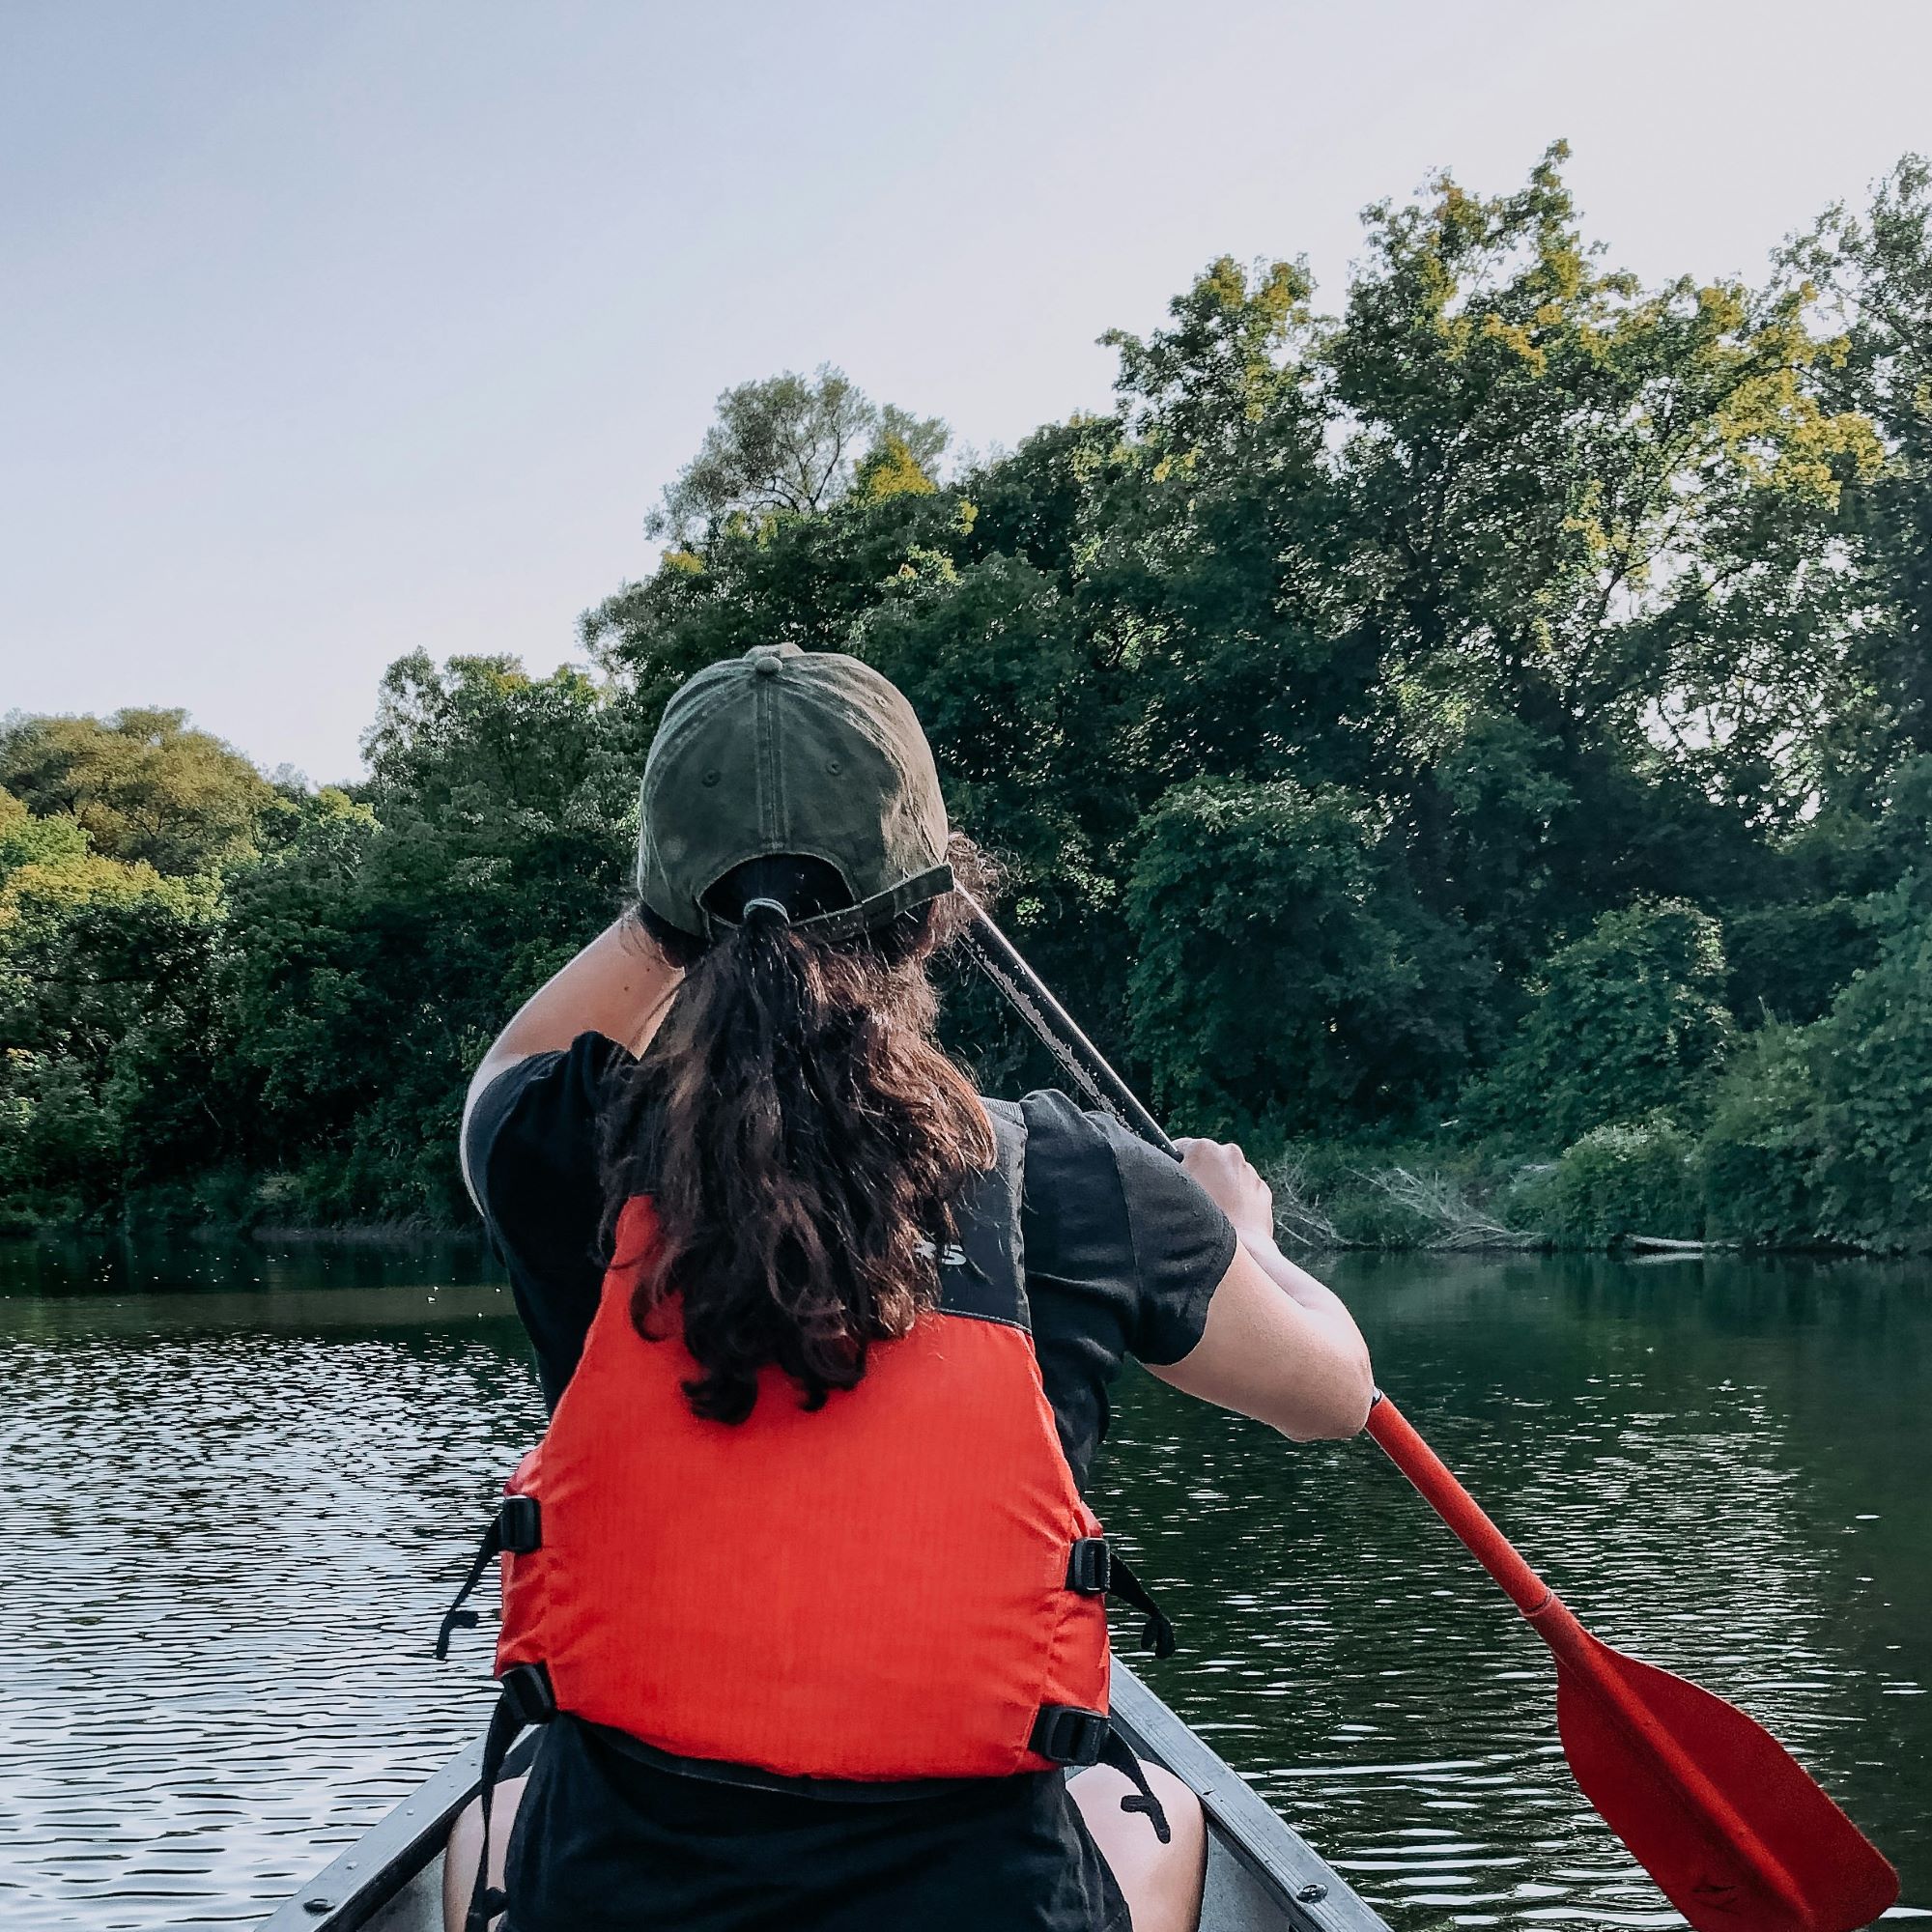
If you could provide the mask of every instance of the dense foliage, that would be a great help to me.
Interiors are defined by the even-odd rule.
[[[1484,199],[1444,179],[1415,205],[1375,207],[1340,314],[1323,315],[1299,266],[1213,263],[1146,338],[1117,333],[1118,405],[946,474],[944,426],[868,404],[836,370],[739,387],[654,521],[674,547],[583,620],[593,670],[533,680],[509,660],[402,661],[384,681],[364,784],[336,792],[270,781],[170,712],[13,722],[0,736],[0,1195],[19,1214],[115,1214],[134,1200],[303,1219],[458,1213],[451,1136],[466,1070],[505,1013],[611,913],[625,878],[636,768],[668,692],[713,658],[774,639],[860,652],[906,688],[934,739],[955,818],[1006,862],[1014,936],[1179,1123],[1271,1142],[1481,1146],[1564,1233],[1687,1232],[1894,1245],[1932,1232],[1932,187],[1921,162],[1904,161],[1861,214],[1831,211],[1767,282],[1637,286],[1583,241],[1555,149],[1518,193]],[[1027,1072],[1023,1046],[970,991],[954,1024],[992,1085]]]

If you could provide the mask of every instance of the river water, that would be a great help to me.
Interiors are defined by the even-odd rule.
[[[9,1553],[0,1605],[0,1922],[11,1932],[250,1923],[479,1729],[489,1697],[487,1626],[445,1666],[428,1643],[492,1491],[542,1415],[507,1294],[469,1251],[62,1248],[0,1244],[0,1502]],[[1370,1334],[1382,1382],[1598,1634],[1743,1703],[1786,1742],[1902,1868],[1906,1910],[1932,1908],[1932,1269],[1851,1264],[1343,1257],[1329,1271]],[[1554,1734],[1549,1668],[1536,1639],[1370,1444],[1294,1447],[1134,1376],[1123,1391],[1096,1498],[1180,1625],[1181,1653],[1145,1673],[1396,1926],[1679,1923],[1570,1785]]]

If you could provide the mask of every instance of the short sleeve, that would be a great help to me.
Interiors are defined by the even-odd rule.
[[[1233,1263],[1238,1239],[1226,1214],[1172,1156],[1145,1142],[1113,1119],[1103,1117],[1101,1124],[1119,1177],[1140,1285],[1132,1351],[1142,1363],[1160,1367],[1179,1361],[1193,1350],[1203,1335],[1210,1299]]]
[[[1233,1260],[1237,1240],[1224,1213],[1173,1159],[1142,1142],[1109,1115],[1083,1112],[1062,1093],[1030,1094],[1021,1104],[1028,1130],[1021,1233],[1037,1350],[1069,1460],[1082,1478],[1109,1420],[1105,1393],[1127,1355],[1155,1366],[1179,1361],[1199,1342],[1212,1296]]]
[[[503,1069],[479,1095],[465,1127],[465,1164],[491,1240],[509,1273],[517,1307],[533,1343],[546,1400],[554,1406],[575,1368],[600,1296],[605,1263],[598,1244],[604,1207],[598,1156],[598,1122],[604,1094],[612,1075],[635,1063],[624,1047],[598,1033],[584,1033],[566,1049],[529,1056]]]

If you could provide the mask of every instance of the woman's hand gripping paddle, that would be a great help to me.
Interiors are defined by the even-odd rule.
[[[1592,1636],[1539,1577],[1392,1404],[1378,1394],[1367,1425],[1371,1435],[1489,1572],[1551,1650],[1557,1665],[1559,1735],[1577,1785],[1695,1932],[1852,1932],[1875,1919],[1897,1899],[1898,1882],[1892,1867],[1775,1738],[1738,1708],[1679,1677],[1622,1655]],[[978,904],[967,943],[977,962],[1087,1095],[1172,1155],[1179,1151]]]

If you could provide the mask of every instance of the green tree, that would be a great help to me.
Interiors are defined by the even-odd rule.
[[[66,812],[39,818],[14,794],[0,787],[0,883],[21,867],[31,865],[57,867],[80,861],[89,851],[89,838],[76,819]]]
[[[1673,1122],[1662,1117],[1635,1123],[1597,1125],[1568,1147],[1549,1170],[1518,1188],[1514,1212],[1550,1236],[1596,1245],[1634,1236],[1695,1238],[1703,1232],[1693,1140]]]
[[[1554,148],[1519,193],[1484,200],[1444,179],[1428,204],[1370,212],[1369,257],[1328,350],[1355,514],[1362,645],[1378,654],[1388,746],[1418,890],[1479,924],[1510,977],[1521,976],[1557,931],[1630,892],[1722,894],[1772,827],[1796,823],[1816,788],[1810,754],[1821,721],[1847,694],[1847,630],[1833,549],[1840,486],[1879,458],[1868,423],[1820,401],[1813,379],[1823,351],[1806,329],[1803,296],[1683,279],[1652,292],[1601,266],[1579,232]],[[1512,734],[1512,806],[1501,821],[1469,817],[1468,752]],[[1515,882],[1496,910],[1463,888],[1479,845],[1482,872]]]
[[[1879,593],[1874,618],[1859,632],[1860,660],[1870,678],[1870,707],[1851,720],[1858,729],[1840,733],[1833,749],[1857,771],[1882,778],[1891,756],[1932,751],[1932,166],[1923,156],[1907,156],[1878,185],[1862,217],[1835,205],[1788,253],[1793,268],[1815,280],[1843,333],[1838,353],[1820,372],[1820,386],[1837,408],[1858,411],[1875,424],[1887,450],[1883,468],[1861,470],[1847,493],[1845,528],[1858,544],[1864,576]]]
[[[1932,1245],[1932,895],[1922,875],[1882,896],[1870,909],[1879,943],[1877,960],[1869,970],[1856,974],[1805,1042],[1818,1088],[1817,1192],[1820,1233],[1867,1246]]]
[[[366,804],[325,794],[279,848],[234,881],[218,970],[233,1037],[232,1082],[248,1094],[257,1165],[295,1173],[301,1210],[327,1220],[365,1215],[449,1220],[464,1212],[453,1140],[467,1076],[503,1018],[616,909],[628,867],[637,753],[594,682],[571,668],[533,679],[512,659],[455,658],[440,668],[419,653],[390,667],[365,748],[373,770]]]
[[[936,484],[901,436],[885,433],[855,468],[853,489],[865,499],[875,501],[896,495],[930,495]]]
[[[1204,772],[1372,788],[1375,657],[1351,632],[1352,601],[1348,591],[1349,509],[1325,448],[1331,425],[1321,350],[1323,332],[1309,309],[1310,285],[1301,267],[1276,261],[1246,271],[1223,257],[1170,304],[1170,327],[1142,339],[1118,332],[1121,450],[1107,466],[1089,465],[1091,502],[1076,543],[1092,622],[1117,673],[1141,809],[1151,809],[1169,785]]]
[[[1771,1028],[1721,1085],[1703,1152],[1713,1225],[1725,1234],[1777,1246],[1827,1242],[1881,1250],[1932,1248],[1932,903],[1915,883],[1882,895],[1868,910],[1879,943],[1874,965],[1854,975],[1825,1016],[1807,1028]]]
[[[1340,789],[1203,781],[1177,788],[1149,819],[1127,896],[1136,952],[1129,982],[1133,1036],[1161,1103],[1203,1131],[1333,1133],[1412,1108],[1463,1056],[1455,1019],[1459,977],[1466,969],[1454,935],[1435,927],[1393,883],[1379,849],[1381,830],[1370,802]]]
[[[893,443],[899,447],[898,473],[929,474],[949,440],[946,426],[936,418],[918,418],[892,406],[878,407],[839,370],[823,364],[811,378],[789,371],[725,390],[718,399],[717,415],[697,453],[665,491],[661,505],[646,521],[647,533],[684,545],[700,535],[711,534],[734,513],[805,515],[828,509],[850,491],[863,457],[876,481],[881,458]]]
[[[1466,1115],[1509,1135],[1563,1148],[1598,1127],[1640,1122],[1653,1115],[1681,1122],[1698,1116],[1731,1036],[1732,1020],[1722,1002],[1725,969],[1720,930],[1712,917],[1688,902],[1644,900],[1601,915],[1586,934],[1556,951],[1545,965],[1528,1012],[1492,1071],[1466,1098]]]
[[[94,850],[104,858],[151,865],[160,872],[184,876],[244,861],[253,855],[259,817],[274,799],[273,789],[245,757],[208,733],[189,728],[184,710],[130,707],[103,721],[91,717],[29,717],[0,729],[0,781],[42,819],[64,813],[86,830]]]
[[[128,864],[92,852],[71,819],[41,820],[39,839],[15,810],[0,810],[0,844],[36,854],[7,867],[0,887],[0,1196],[55,1198],[78,1211],[115,1211],[132,1190],[177,1177],[220,1154],[234,1137],[213,1092],[211,957],[220,908],[206,878],[166,877],[144,861]]]
[[[1851,977],[1823,1017],[1807,1027],[1767,1029],[1765,1040],[1723,1080],[1704,1150],[1713,1219],[1727,1232],[1773,1244],[1825,1240],[1871,1248],[1932,1247],[1932,755],[1910,760],[1894,775],[1874,840],[1903,862],[1898,883],[1870,896],[1860,910],[1873,939],[1873,961]]]
[[[1772,945],[1777,907],[1807,887],[1781,848],[1810,825],[1833,733],[1863,699],[1855,637],[1869,592],[1841,557],[1844,490],[1872,474],[1883,454],[1868,423],[1821,386],[1836,350],[1811,334],[1804,291],[1679,281],[1653,292],[1604,267],[1579,231],[1557,149],[1516,194],[1482,199],[1444,178],[1416,205],[1370,211],[1368,250],[1340,317],[1322,319],[1299,265],[1211,263],[1147,337],[1117,333],[1119,412],[1059,426],[932,492],[853,491],[821,510],[719,522],[589,616],[585,634],[644,735],[672,684],[712,659],[771,639],[861,651],[904,683],[935,720],[943,775],[974,825],[1009,858],[1026,935],[1102,1027],[1125,1024],[1127,964],[1140,933],[1122,908],[1165,799],[1194,780],[1347,793],[1376,823],[1377,903],[1448,941],[1459,963],[1422,1031],[1432,1042],[1357,1090],[1365,1109],[1403,1119],[1441,1098],[1509,1031],[1550,947],[1634,895],[1688,895]],[[1824,998],[1857,954],[1843,917],[1824,916],[1841,945],[1811,998]],[[1842,880],[1816,890],[1848,905],[1869,887]]]

